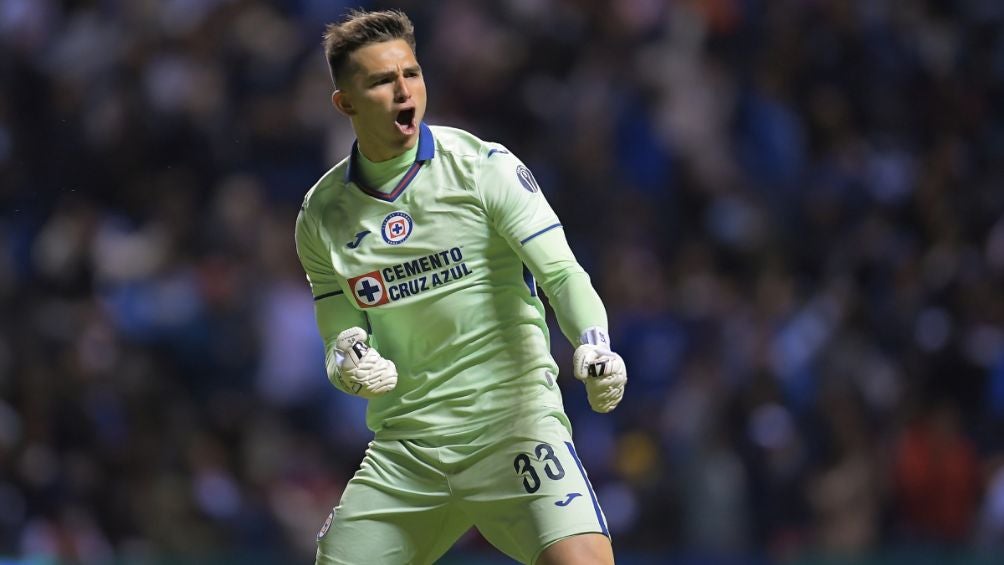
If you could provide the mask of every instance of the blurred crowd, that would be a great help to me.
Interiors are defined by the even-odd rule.
[[[353,6],[402,8],[413,18],[428,89],[430,123],[460,127],[508,146],[533,170],[608,308],[614,346],[626,359],[630,379],[624,404],[611,415],[592,414],[576,381],[560,379],[579,448],[607,515],[618,552],[652,555],[742,555],[779,563],[811,552],[858,556],[899,544],[1004,551],[1004,3],[994,0],[545,0],[351,2],[324,0],[0,0],[0,556],[55,556],[80,564],[155,556],[252,555],[287,563],[310,561],[317,532],[365,449],[364,405],[328,385],[310,295],[293,247],[293,222],[306,189],[349,150],[354,134],[328,103],[331,86],[319,43],[324,26]],[[572,350],[555,326],[553,353],[567,376]],[[472,533],[459,546],[472,554],[492,551]]]

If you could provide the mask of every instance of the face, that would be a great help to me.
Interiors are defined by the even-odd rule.
[[[348,61],[348,77],[343,86],[332,95],[332,102],[339,111],[350,117],[362,151],[367,158],[377,162],[393,158],[417,145],[420,124],[426,108],[426,91],[421,69],[412,50],[406,41],[397,39],[368,45],[353,52]]]

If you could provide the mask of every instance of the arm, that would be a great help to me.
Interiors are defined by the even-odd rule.
[[[316,322],[325,347],[325,363],[328,379],[335,387],[344,392],[369,398],[383,394],[393,389],[397,381],[396,367],[388,360],[382,358],[376,350],[365,345],[367,334],[361,327],[368,327],[368,323],[363,313],[352,306],[339,283],[330,260],[322,243],[317,224],[311,220],[305,209],[301,209],[296,224],[295,236],[297,253],[309,283],[314,300]]]
[[[563,332],[576,348],[573,358],[573,375],[585,383],[589,402],[594,411],[605,413],[614,409],[622,399],[626,380],[626,369],[622,357],[611,351],[605,309],[588,276],[574,258],[561,229],[553,229],[524,244],[518,254],[530,269],[547,295]]]
[[[344,351],[340,351],[337,346],[338,339],[341,334],[349,329],[367,327],[365,316],[361,312],[350,305],[345,295],[341,294],[319,300],[315,299],[314,307],[316,320],[325,348],[325,365],[329,381],[337,388],[345,392],[349,392],[346,386],[340,379],[340,366],[344,361]]]
[[[611,351],[605,309],[588,276],[577,262],[565,238],[560,222],[542,194],[530,171],[517,159],[505,150],[486,153],[478,172],[477,186],[489,218],[495,228],[505,239],[538,281],[549,299],[563,333],[577,347],[573,360],[574,375],[585,383],[590,404],[595,411],[606,412],[613,410],[622,398],[626,379],[626,369],[620,356]]]
[[[583,335],[592,328],[607,329],[607,316],[601,299],[592,286],[588,275],[577,262],[566,240],[563,230],[553,229],[532,239],[516,250],[521,259],[528,267],[547,296],[563,333],[575,347],[583,343]]]
[[[478,171],[477,186],[489,218],[495,228],[506,240],[534,276],[549,299],[563,333],[575,347],[583,342],[583,334],[592,328],[599,328],[606,332],[607,318],[601,299],[591,285],[589,277],[577,262],[566,240],[560,221],[542,193],[528,168],[511,153],[497,148],[484,156]]]

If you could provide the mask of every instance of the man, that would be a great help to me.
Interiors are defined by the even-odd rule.
[[[612,410],[622,397],[627,376],[622,359],[610,351],[603,305],[570,251],[560,225],[529,170],[503,146],[482,141],[462,130],[424,125],[427,92],[416,56],[412,23],[403,13],[355,12],[327,29],[324,46],[335,87],[331,103],[350,120],[357,138],[350,155],[324,175],[307,195],[296,225],[297,250],[315,298],[317,323],[325,343],[328,379],[340,390],[369,399],[366,424],[376,433],[359,467],[318,536],[317,564],[432,563],[473,525],[497,548],[523,563],[565,564],[614,563],[604,515],[574,449],[549,350],[549,335],[535,277],[548,295],[564,334],[577,346],[573,360],[575,376],[585,382],[591,407],[600,413]]]

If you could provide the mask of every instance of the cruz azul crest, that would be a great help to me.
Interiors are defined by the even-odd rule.
[[[383,221],[381,229],[383,239],[387,243],[393,245],[397,245],[406,241],[413,231],[413,220],[407,213],[400,211],[396,211],[386,216]]]

